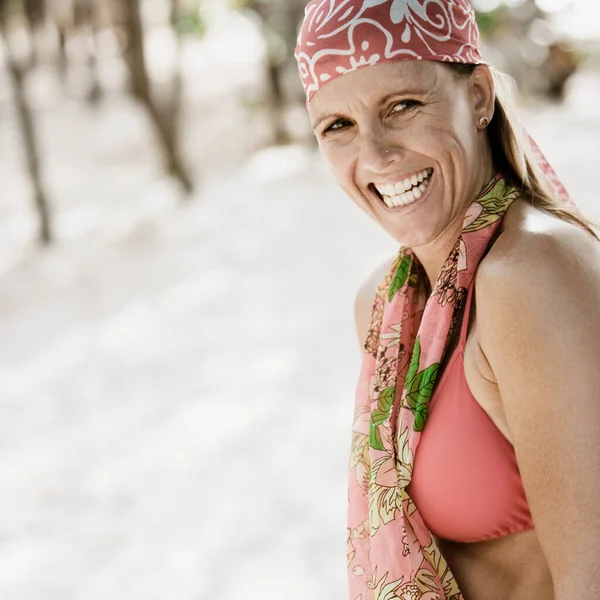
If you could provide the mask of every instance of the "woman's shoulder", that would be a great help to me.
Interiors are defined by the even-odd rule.
[[[496,286],[518,281],[522,277],[532,278],[535,274],[544,275],[555,275],[568,280],[571,276],[600,274],[600,243],[580,227],[550,214],[541,211],[522,200],[513,206],[505,218],[500,234],[485,259],[481,262],[477,275],[477,287]],[[567,272],[566,267],[572,267]]]
[[[357,331],[360,347],[363,348],[367,337],[370,324],[372,310],[378,288],[390,270],[394,258],[390,258],[379,265],[369,273],[360,286],[355,299],[355,318]]]
[[[476,299],[479,313],[493,316],[496,312],[513,313],[517,319],[526,318],[529,311],[550,305],[540,300],[551,294],[557,303],[577,308],[576,301],[577,296],[598,296],[600,292],[600,243],[580,227],[539,210],[521,200],[506,216],[501,232],[488,254],[480,264],[476,277]]]

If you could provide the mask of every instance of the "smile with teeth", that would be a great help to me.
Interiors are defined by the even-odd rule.
[[[394,184],[379,184],[374,186],[382,197],[385,204],[390,208],[408,205],[420,199],[425,191],[433,170],[430,167],[421,172]]]

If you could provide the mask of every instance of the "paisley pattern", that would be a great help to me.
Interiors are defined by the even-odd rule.
[[[412,249],[403,247],[377,293],[357,391],[350,468],[348,539],[348,563],[352,600],[463,600],[462,595],[451,572],[407,491],[412,478],[414,459],[449,338],[462,313],[465,295],[481,259],[508,208],[519,196],[519,191],[497,174],[482,190],[465,215],[462,234],[449,256],[430,294],[423,283],[425,273]]]
[[[479,34],[473,9],[465,0],[331,0],[313,0],[308,6],[295,53],[308,102],[320,87],[339,76],[363,67],[390,61],[409,59],[447,61],[469,63],[483,63],[478,49]]]

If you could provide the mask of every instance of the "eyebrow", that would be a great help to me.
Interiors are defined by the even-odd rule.
[[[381,106],[387,103],[391,98],[399,96],[420,95],[426,95],[427,90],[419,88],[412,88],[410,89],[405,89],[401,91],[395,91],[384,96],[378,101],[378,106]],[[328,113],[330,114],[323,115],[317,119],[312,126],[313,131],[316,130],[321,123],[328,120],[333,119],[346,118],[340,113]]]

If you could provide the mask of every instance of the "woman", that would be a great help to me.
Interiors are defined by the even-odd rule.
[[[591,225],[577,212],[551,169],[511,115],[499,80],[479,57],[477,28],[471,7],[463,0],[315,0],[308,5],[296,52],[311,120],[322,153],[345,192],[401,244],[397,258],[376,271],[357,296],[356,311],[358,331],[364,351],[353,429],[349,499],[348,562],[351,599],[577,600],[600,597],[600,405],[600,265],[597,238]]]

